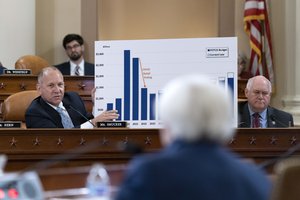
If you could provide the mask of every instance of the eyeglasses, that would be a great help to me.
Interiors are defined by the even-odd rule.
[[[67,51],[68,50],[72,50],[74,47],[76,49],[82,45],[78,44],[75,44],[72,46],[66,46]]]

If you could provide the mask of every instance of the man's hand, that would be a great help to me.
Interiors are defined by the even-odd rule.
[[[93,119],[92,118],[92,123],[95,124],[98,122],[111,121],[118,118],[119,117],[119,113],[118,115],[117,110],[108,110],[110,111],[105,111],[101,113],[101,114],[97,116]]]

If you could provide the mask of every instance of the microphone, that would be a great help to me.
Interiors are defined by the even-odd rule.
[[[62,154],[56,155],[43,161],[39,162],[34,165],[23,170],[19,172],[11,173],[7,173],[0,175],[0,191],[3,191],[8,194],[14,191],[16,191],[17,196],[12,196],[11,199],[22,200],[20,199],[35,200],[39,200],[44,199],[45,192],[44,191],[39,177],[37,172],[38,172],[58,163],[72,159],[77,157],[83,154],[91,151],[99,147],[98,141],[93,141],[85,146],[81,146],[77,148],[68,150]],[[0,156],[0,165],[4,166],[5,162],[6,156],[2,160]]]
[[[273,114],[269,116],[271,117],[270,118],[272,121],[273,125],[277,125],[275,124],[277,123],[284,127],[288,127],[291,125],[287,124],[286,124],[277,119]]]
[[[91,124],[92,124],[93,127],[97,127],[90,121],[92,120],[89,119],[85,116],[79,111],[72,106],[70,105],[66,105],[66,108],[69,108],[76,112]]]
[[[139,154],[144,153],[144,152],[143,148],[139,145],[135,143],[127,141],[128,142],[119,142],[117,145],[118,149],[125,152],[129,153],[133,155],[135,155]]]
[[[258,166],[263,169],[281,160],[289,157],[293,154],[298,150],[300,149],[300,143],[297,144],[297,145],[290,147],[287,151],[275,158],[270,160],[268,160],[259,164]]]
[[[238,127],[251,127],[245,122],[239,122]]]

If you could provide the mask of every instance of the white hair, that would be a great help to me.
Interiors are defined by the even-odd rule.
[[[168,130],[169,128],[168,135],[169,133],[172,141],[179,138],[184,140],[191,141],[202,139],[207,139],[219,142],[224,142],[230,139],[233,135],[233,115],[232,102],[228,93],[226,93],[224,89],[215,84],[211,80],[204,76],[198,75],[188,75],[176,79],[168,83],[165,87],[159,105],[159,110],[160,116]]]

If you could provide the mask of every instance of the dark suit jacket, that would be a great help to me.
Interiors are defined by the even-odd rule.
[[[58,112],[53,108],[49,105],[48,105],[40,96],[33,100],[31,104],[28,108],[25,115],[26,124],[27,128],[64,128],[61,122],[61,118]],[[75,128],[79,128],[81,124],[85,122],[92,117],[86,110],[84,104],[82,100],[78,94],[74,92],[65,92],[63,100],[63,104],[67,110],[67,111],[71,118]],[[86,117],[83,117],[78,113],[79,112]],[[77,113],[74,108],[78,111]]]
[[[267,109],[267,127],[285,127],[294,126],[293,117],[290,113],[285,112],[269,106]],[[248,102],[242,102],[244,103],[240,103],[238,107],[239,113],[239,120],[238,127],[243,128],[251,127],[251,122],[250,113],[248,107]]]
[[[5,67],[1,66],[0,67],[0,75],[4,73],[4,69],[7,69]]]
[[[70,75],[71,73],[71,66],[69,61],[67,62],[65,62],[54,66],[56,67],[60,70],[63,75]],[[90,75],[94,76],[95,72],[93,71],[95,71],[94,64],[86,62],[84,62],[84,75]]]
[[[177,141],[159,153],[147,155],[135,158],[130,164],[127,173],[118,193],[115,200],[197,200],[201,199],[218,200],[265,200],[269,199],[271,185],[264,172],[251,164],[243,162],[234,154],[216,144],[213,144],[208,142],[188,143],[181,141]]]

